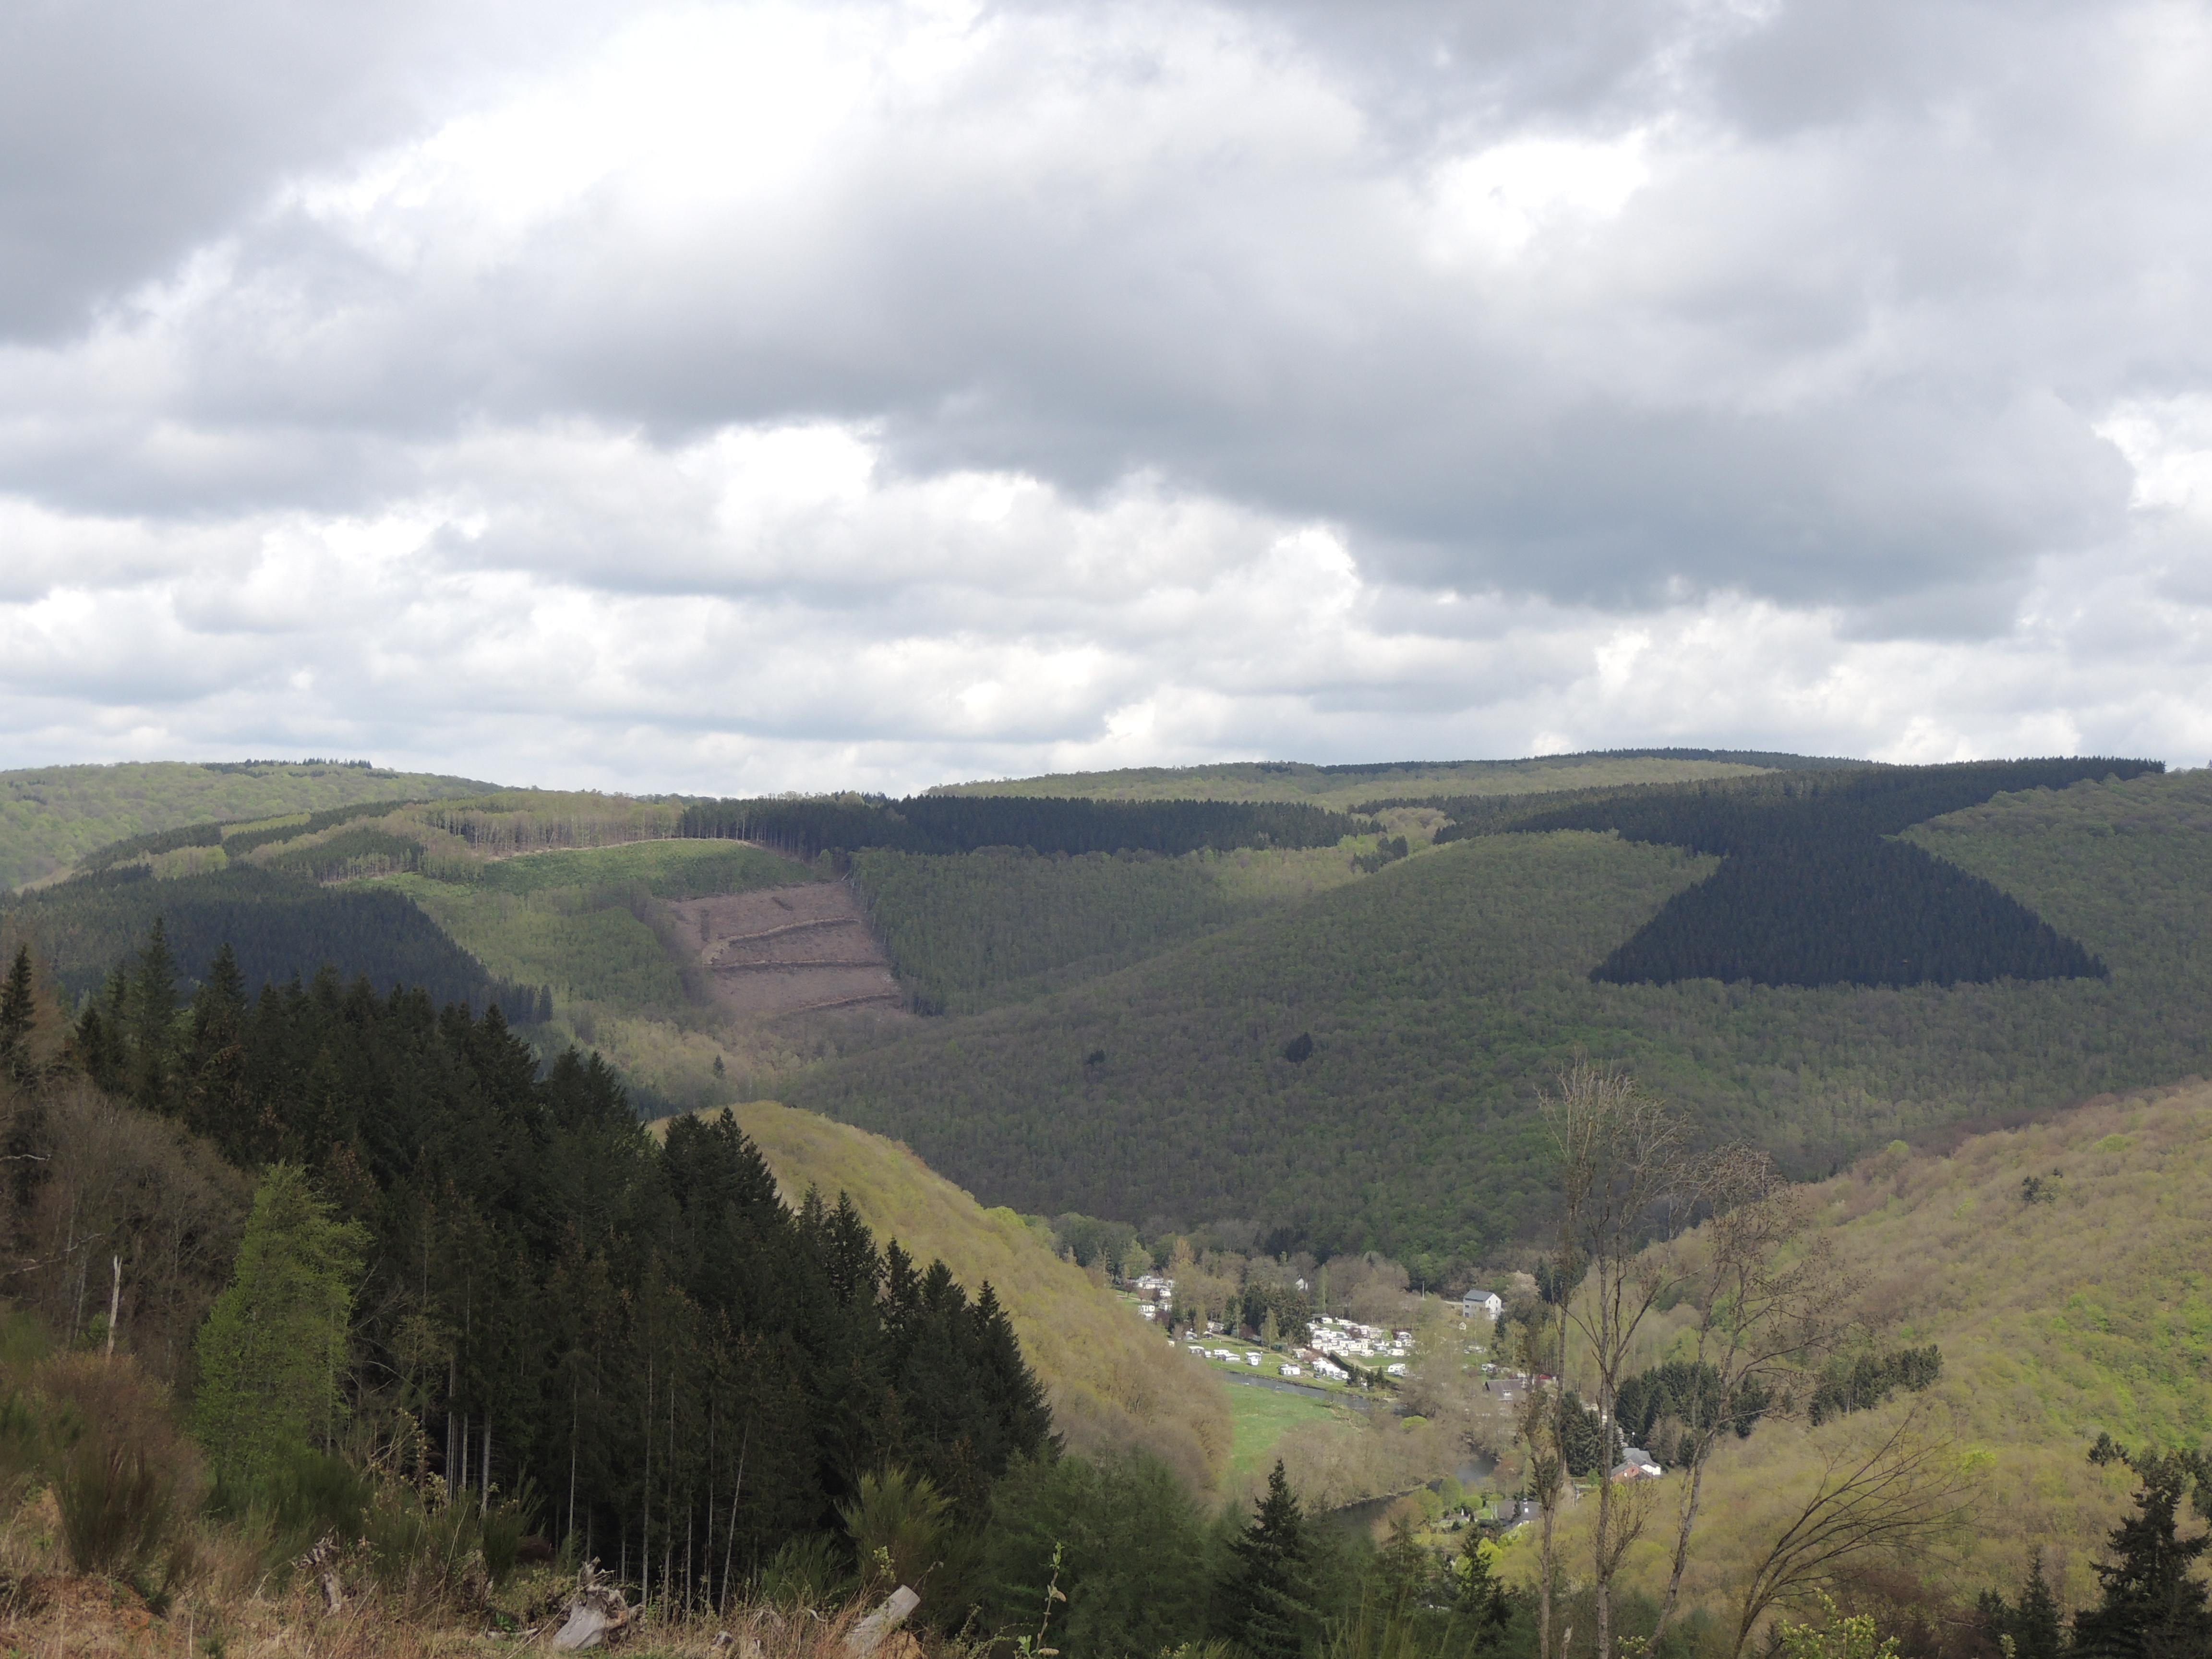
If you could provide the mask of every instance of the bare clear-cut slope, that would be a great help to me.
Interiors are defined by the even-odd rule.
[[[1215,1486],[1229,1468],[1230,1424],[1219,1383],[1042,1239],[1010,1210],[986,1210],[902,1146],[811,1114],[761,1101],[733,1108],[741,1127],[758,1145],[788,1200],[795,1205],[812,1185],[830,1200],[847,1192],[878,1239],[893,1238],[920,1261],[940,1258],[971,1291],[988,1280],[1006,1306],[1027,1358],[1051,1393],[1056,1427],[1075,1449],[1133,1444],[1152,1449],[1201,1491]]]
[[[844,883],[821,882],[733,894],[703,896],[669,902],[678,939],[696,948],[717,1001],[732,1014],[760,1016],[902,1006],[903,997],[883,946],[870,929],[855,892]]]

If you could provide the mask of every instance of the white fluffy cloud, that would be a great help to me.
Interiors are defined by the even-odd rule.
[[[1284,5],[855,3],[514,11],[489,3],[402,14],[378,39],[225,13],[165,82],[149,67],[166,35],[120,3],[54,9],[0,79],[37,97],[0,126],[0,249],[33,250],[0,285],[0,728],[10,761],[332,750],[501,778],[733,792],[1240,756],[1442,757],[1667,741],[1917,757],[2090,749],[2201,762],[2212,750],[2212,229],[2204,221],[2212,19],[2203,6],[1592,1],[1531,8]]]

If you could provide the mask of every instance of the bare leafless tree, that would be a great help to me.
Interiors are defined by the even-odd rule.
[[[1710,1368],[1710,1395],[1684,1430],[1674,1460],[1686,1476],[1668,1583],[1650,1642],[1656,1646],[1678,1610],[1710,1453],[1726,1431],[1785,1386],[1790,1374],[1834,1346],[1849,1327],[1852,1286],[1836,1264],[1826,1237],[1813,1229],[1814,1208],[1808,1190],[1781,1179],[1764,1152],[1731,1146],[1706,1159],[1693,1182],[1697,1195],[1713,1213],[1677,1250],[1680,1279],[1698,1317],[1687,1358],[1698,1369]]]
[[[1841,1569],[1872,1555],[1899,1555],[1928,1546],[1965,1519],[1971,1486],[1948,1443],[1923,1436],[1917,1409],[1902,1413],[1867,1447],[1839,1436],[1826,1456],[1819,1480],[1757,1559],[1741,1591],[1730,1659],[1739,1659],[1759,1623],[1778,1604],[1796,1595],[1830,1585]]]
[[[1542,1106],[1561,1164],[1559,1248],[1567,1285],[1581,1284],[1560,1293],[1560,1311],[1588,1350],[1583,1360],[1595,1378],[1602,1446],[1593,1546],[1595,1659],[1612,1659],[1611,1587],[1620,1562],[1650,1514],[1649,1503],[1626,1503],[1609,1474],[1617,1395],[1638,1328],[1676,1283],[1680,1269],[1672,1254],[1646,1249],[1653,1233],[1691,1194],[1692,1172],[1686,1130],[1680,1118],[1622,1072],[1582,1061],[1563,1074]]]
[[[1552,1632],[1555,1581],[1555,1528],[1558,1508],[1565,1488],[1565,1460],[1559,1417],[1565,1390],[1544,1387],[1543,1373],[1561,1363],[1559,1347],[1565,1334],[1564,1322],[1547,1312],[1545,1316],[1517,1323],[1511,1359],[1523,1375],[1526,1382],[1514,1416],[1525,1460],[1525,1485],[1529,1498],[1536,1504],[1539,1516],[1538,1659],[1553,1659]]]

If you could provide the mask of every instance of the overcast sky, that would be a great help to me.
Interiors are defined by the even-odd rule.
[[[1910,760],[2101,750],[2204,764],[2212,730],[2212,7],[2051,0],[1329,0],[1329,3],[681,4],[389,0],[374,7],[11,0],[0,51],[0,763],[334,754],[521,782],[744,793],[1228,758],[1451,758],[1655,744],[1771,747]]]

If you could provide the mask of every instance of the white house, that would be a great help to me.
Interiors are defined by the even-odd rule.
[[[1638,1447],[1623,1448],[1621,1462],[1610,1472],[1610,1478],[1617,1481],[1659,1478],[1664,1472],[1650,1454]]]
[[[1471,1317],[1480,1315],[1495,1321],[1503,1311],[1504,1302],[1494,1291],[1470,1290],[1461,1299],[1462,1316]]]

